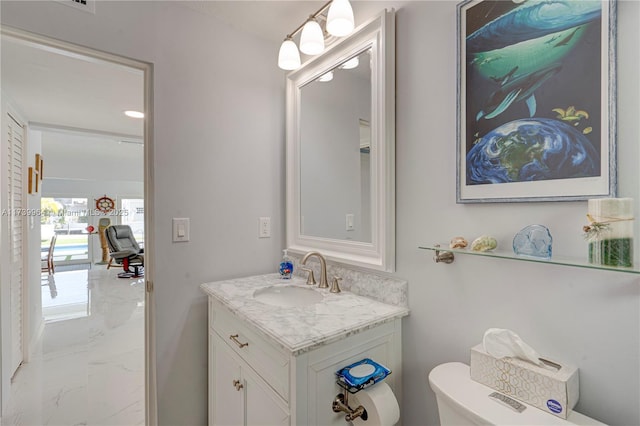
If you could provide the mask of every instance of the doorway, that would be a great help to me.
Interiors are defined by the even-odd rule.
[[[142,235],[146,236],[145,278],[134,282],[117,281],[117,271],[99,270],[93,279],[113,280],[111,287],[99,287],[87,277],[87,308],[84,312],[89,319],[93,312],[102,312],[104,319],[116,317],[104,313],[104,307],[91,302],[91,287],[101,288],[108,299],[111,288],[120,287],[134,298],[133,293],[138,292],[141,302],[123,303],[114,306],[128,305],[132,312],[141,312],[142,389],[144,390],[143,417],[145,423],[154,425],[156,416],[153,292],[153,259],[151,226],[153,222],[152,210],[144,207],[152,204],[152,183],[149,167],[152,156],[152,113],[151,94],[152,70],[150,64],[51,39],[23,31],[2,26],[2,85],[3,109],[16,107],[26,121],[26,160],[30,161],[34,151],[42,158],[35,178],[41,189],[30,188],[21,193],[36,210],[45,191],[55,194],[62,184],[84,187],[82,193],[93,194],[84,199],[89,212],[96,189],[88,189],[89,183],[99,185],[109,179],[73,177],[64,182],[60,179],[56,180],[53,172],[54,158],[41,157],[44,142],[40,130],[49,127],[71,132],[88,132],[117,139],[121,143],[139,139],[143,155],[142,174],[142,195],[143,205]],[[32,361],[33,353],[42,345],[64,345],[66,338],[75,332],[60,330],[62,321],[56,323],[49,334],[42,318],[42,292],[59,292],[62,275],[45,273],[41,276],[37,266],[41,259],[41,241],[40,226],[34,225],[38,218],[32,216],[20,219],[23,227],[20,231],[24,241],[22,261],[25,271],[20,287],[22,297],[21,308],[21,335],[24,341],[18,373]],[[115,116],[123,114],[123,109],[105,113],[98,101],[113,102],[119,85],[105,80],[109,74],[137,76],[139,80],[136,90],[140,98],[139,107],[146,117],[138,123],[140,132],[110,128],[102,124],[116,122]],[[11,379],[14,372],[10,370],[18,355],[8,353],[13,334],[7,316],[3,313],[0,322],[2,341],[0,380],[0,414],[4,423],[12,393]],[[73,68],[66,68],[67,79],[74,82],[73,87],[65,89],[60,82],[51,85],[49,78],[57,69],[74,60]],[[91,82],[91,77],[101,78],[109,93],[103,96],[90,96],[91,90],[82,84],[99,85]],[[27,61],[36,66],[29,72],[15,71],[15,66],[32,54]],[[55,107],[48,106],[43,97],[50,92],[57,92]],[[0,284],[3,296],[8,293],[8,283],[4,272]],[[2,297],[2,312],[9,312],[11,308],[8,298]],[[85,327],[78,316],[72,320],[76,331]],[[92,162],[99,159],[94,157],[81,164],[88,171],[92,170]],[[25,167],[21,174],[24,181],[30,180],[32,171]],[[40,81],[28,81],[22,77],[40,73]],[[88,380],[92,376],[86,369],[76,373]],[[92,387],[100,387],[103,383],[89,383],[87,388],[89,396]],[[87,241],[87,257],[92,260],[91,242]],[[77,230],[68,224],[67,235],[78,234]],[[86,124],[64,118],[87,118]],[[108,380],[108,375],[94,375],[92,379]],[[73,204],[84,197],[66,197]],[[2,269],[11,269],[11,265],[2,259]],[[42,114],[47,109],[58,113],[59,116]],[[112,181],[102,186],[112,189],[117,184]],[[89,328],[88,342],[96,342]],[[130,189],[121,189],[132,200]],[[69,245],[68,249],[75,249],[84,244]],[[77,227],[85,222],[75,220],[73,226]],[[76,408],[87,411],[88,404]],[[80,107],[74,112],[65,107]],[[100,347],[103,352],[114,346]],[[111,398],[123,398],[115,392]],[[123,325],[110,323],[110,328]],[[85,231],[80,230],[79,235],[84,238]],[[132,93],[131,88],[125,88],[124,92]],[[50,83],[49,90],[41,84]],[[8,171],[0,168],[0,172],[4,174]]]

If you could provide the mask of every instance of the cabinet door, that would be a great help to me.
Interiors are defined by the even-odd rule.
[[[244,426],[244,386],[240,388],[234,384],[236,380],[242,385],[241,369],[240,365],[233,355],[232,351],[222,339],[214,333],[210,333],[209,338],[209,425],[230,426]]]
[[[344,413],[334,413],[331,409],[331,402],[334,396],[344,392],[336,383],[335,372],[346,366],[365,358],[370,358],[390,368],[394,372],[384,380],[393,389],[396,396],[401,402],[401,348],[400,319],[362,332],[307,353],[307,360],[306,375],[298,375],[297,389],[306,389],[306,395],[299,391],[300,398],[306,398],[306,405],[307,411],[298,411],[298,422],[312,425],[335,426],[345,426]]]
[[[239,358],[226,342],[215,333],[211,333],[209,341],[209,424],[217,426],[268,426],[289,425],[290,416],[287,404],[282,399],[248,364]]]
[[[290,424],[290,417],[288,408],[285,403],[266,382],[251,369],[246,365],[242,370],[245,385],[246,399],[246,425],[251,426],[282,426]]]

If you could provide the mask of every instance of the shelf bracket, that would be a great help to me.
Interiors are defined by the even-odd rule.
[[[435,254],[433,258],[436,263],[441,263],[450,264],[454,262],[454,253],[449,251],[447,251],[435,250]],[[435,247],[440,247],[439,245],[435,245]]]

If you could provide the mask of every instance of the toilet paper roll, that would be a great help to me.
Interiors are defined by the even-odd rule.
[[[353,426],[392,426],[399,420],[400,414],[398,402],[391,388],[384,381],[358,392],[352,396],[353,402],[349,401],[349,405],[354,408],[361,405],[367,410],[367,419],[366,421],[359,417],[353,421]]]

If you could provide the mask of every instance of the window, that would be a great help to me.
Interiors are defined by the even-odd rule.
[[[58,235],[54,251],[54,260],[57,264],[61,262],[72,263],[85,262],[89,260],[89,235],[87,229],[89,219],[88,198],[54,198],[42,197],[41,202],[41,249],[43,253],[47,251],[53,234]]]
[[[132,229],[136,241],[142,246],[144,242],[144,200],[140,198],[122,198],[121,201],[120,223],[124,225],[129,225]]]

